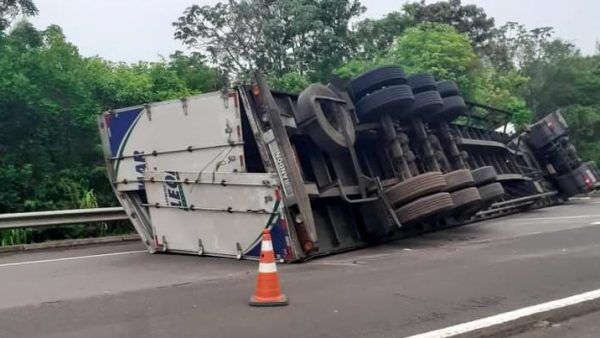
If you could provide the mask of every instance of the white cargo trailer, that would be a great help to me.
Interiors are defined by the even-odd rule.
[[[284,261],[296,261],[464,223],[479,217],[491,217],[528,208],[553,204],[572,194],[587,191],[595,181],[566,139],[566,128],[535,130],[514,136],[495,130],[509,112],[474,103],[465,103],[454,84],[446,82],[438,88],[432,76],[419,74],[412,88],[407,85],[386,86],[390,77],[405,84],[403,72],[394,67],[384,67],[357,78],[350,84],[312,85],[299,95],[270,91],[261,76],[257,74],[257,84],[175,100],[108,111],[99,116],[99,127],[110,180],[115,193],[150,252],[169,252],[251,259],[259,256],[262,229],[270,228],[276,257]],[[423,81],[431,81],[424,93],[417,90]],[[568,192],[560,186],[574,186]],[[539,125],[555,125],[554,120]],[[379,94],[365,95],[366,91],[374,91]],[[478,109],[486,115],[473,113]]]
[[[150,251],[166,251],[242,258],[257,256],[260,237],[264,227],[271,227],[279,259],[292,259],[294,255],[286,225],[278,175],[272,172],[246,172],[240,103],[237,91],[204,94],[184,99],[126,108],[105,112],[99,120],[101,134],[111,181],[117,196],[131,217],[132,222]]]

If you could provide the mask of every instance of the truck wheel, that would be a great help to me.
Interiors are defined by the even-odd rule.
[[[442,173],[440,172],[428,172],[408,179],[393,186],[386,190],[386,195],[392,203],[398,205],[415,199],[422,196],[433,193],[443,191],[446,187],[446,182]]]
[[[444,164],[448,162],[447,158],[443,151],[439,151],[439,150],[434,152],[434,156],[437,162],[438,161],[440,163],[444,163]]]
[[[490,204],[496,201],[504,196],[505,192],[503,188],[501,183],[495,182],[479,187],[478,190],[481,197],[482,202],[486,204]]]
[[[364,73],[351,80],[348,86],[349,91],[353,97],[355,102],[357,102],[367,94],[371,93],[385,87],[406,84],[408,80],[405,73],[401,68],[393,66],[385,66]]]
[[[455,119],[462,114],[463,114],[468,110],[467,106],[462,97],[458,96],[451,96],[443,98],[443,108],[438,111],[432,116],[432,120],[439,121],[451,121]]]
[[[409,144],[410,141],[408,136],[407,134],[402,132],[403,133],[398,133],[398,139],[401,144],[406,145],[404,144]]]
[[[557,185],[562,196],[566,197],[570,197],[580,193],[588,192],[598,181],[598,179],[587,164],[582,164],[577,168],[565,174],[559,176],[555,178]]]
[[[414,162],[416,159],[415,153],[410,150],[407,150],[404,155],[407,162]]]
[[[414,94],[415,94],[427,91],[437,91],[436,81],[433,75],[429,74],[414,74],[409,77],[408,82],[412,89]]]
[[[407,107],[413,104],[415,99],[409,86],[405,85],[395,85],[374,92],[364,97],[356,103],[356,110],[358,119],[362,122],[376,119],[382,115],[404,110]]]
[[[396,214],[400,222],[406,224],[412,223],[432,216],[436,214],[444,213],[452,209],[454,206],[451,195],[448,193],[443,192],[423,197],[401,207],[396,210]]]
[[[553,131],[544,123],[538,123],[531,127],[531,129],[529,132],[528,143],[535,149],[542,149],[554,140],[559,137],[555,135]]]
[[[319,147],[325,151],[333,153],[345,150],[353,145],[355,140],[355,134],[354,123],[351,116],[351,112],[344,106],[326,99],[340,100],[339,98],[332,90],[321,84],[312,84],[299,95],[297,103],[296,118],[298,125],[305,123],[301,128],[304,133],[308,134],[311,138]],[[348,133],[351,145],[347,143],[344,133]]]
[[[407,109],[403,111],[395,111],[394,118],[402,120],[405,119],[410,119],[415,117],[420,116],[425,119],[426,117],[431,115],[439,110],[443,107],[443,103],[442,99],[439,94],[435,89],[430,91],[426,91],[414,94],[414,104]]]
[[[456,211],[459,212],[466,210],[472,209],[481,204],[482,199],[478,190],[476,187],[471,187],[460,190],[451,193],[452,198]]]
[[[451,96],[457,96],[461,94],[457,85],[454,81],[439,81],[441,82],[437,82],[437,89],[441,96],[443,98]]]
[[[445,173],[444,177],[446,181],[446,191],[451,192],[465,188],[471,187],[475,184],[474,179],[471,174],[471,171],[467,169],[462,169]]]
[[[568,127],[565,120],[560,113],[554,113],[547,116],[533,125],[529,131],[527,141],[529,145],[535,149],[541,149],[545,147],[550,143],[562,137],[567,134]]]
[[[471,170],[471,174],[473,178],[474,182],[476,186],[481,186],[493,182],[497,181],[497,173],[494,167],[490,166],[485,166]]]

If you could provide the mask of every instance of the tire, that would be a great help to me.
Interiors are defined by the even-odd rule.
[[[416,159],[415,153],[410,150],[407,150],[404,155],[406,161],[409,162],[414,162]]]
[[[386,190],[386,194],[391,203],[397,205],[409,202],[425,195],[443,191],[446,187],[446,182],[442,173],[440,172],[428,172],[408,179],[393,186]]]
[[[444,213],[453,209],[454,206],[451,195],[448,193],[443,192],[423,197],[401,207],[396,210],[396,214],[401,223],[407,224],[428,218],[434,215]]]
[[[437,91],[437,87],[435,79],[433,75],[429,74],[414,74],[409,77],[408,82],[412,89],[414,94],[415,94],[427,91]]]
[[[432,119],[438,121],[451,121],[455,119],[462,114],[464,114],[468,109],[466,104],[464,100],[461,96],[451,96],[443,98],[443,108],[433,114]]]
[[[470,161],[470,156],[468,152],[463,150],[461,152],[460,150],[460,155],[463,160],[463,161],[468,162]]]
[[[574,145],[570,143],[567,147],[566,153],[565,157],[569,160],[565,161],[567,162],[570,169],[573,169],[578,167],[582,164],[584,163],[582,161],[579,157],[577,151]]]
[[[561,175],[555,178],[557,185],[562,196],[569,197],[582,193],[588,192],[598,181],[598,179],[587,164],[583,164],[566,174]]]
[[[567,173],[556,178],[557,185],[560,192],[562,196],[567,197],[575,196],[583,191],[582,187],[586,186],[582,183],[582,179],[577,175],[573,173]]]
[[[552,132],[546,125],[542,124],[538,124],[533,126],[529,132],[528,142],[531,147],[535,149],[542,149],[551,142],[553,141],[554,137]]]
[[[356,103],[356,113],[358,118],[361,122],[374,120],[382,115],[404,110],[407,107],[412,105],[415,99],[409,86],[405,85],[397,85],[381,89],[366,96]]]
[[[434,134],[429,134],[428,136],[428,140],[433,148],[437,150],[441,150],[442,148],[441,144],[437,136],[433,135]]]
[[[486,166],[478,168],[471,170],[471,174],[474,180],[475,186],[480,186],[497,181],[497,173],[494,167],[490,166]]]
[[[404,145],[405,144],[409,144],[410,140],[407,134],[403,132],[402,133],[398,133],[398,139],[400,143]]]
[[[450,193],[455,207],[455,211],[459,212],[472,209],[482,204],[482,199],[479,192],[477,188],[473,187],[463,189]]]
[[[403,111],[399,111],[394,115],[394,118],[402,120],[409,119],[420,116],[424,119],[440,110],[443,106],[443,101],[439,93],[435,90],[430,90],[414,94],[414,104],[408,109]]]
[[[440,163],[448,163],[448,160],[446,156],[443,151],[441,151],[437,150],[439,151],[434,151],[434,155],[437,162],[438,161]]]
[[[352,146],[355,141],[355,132],[354,123],[352,119],[351,112],[343,106],[326,100],[318,101],[316,97],[330,97],[334,99],[340,99],[332,90],[321,84],[312,84],[299,95],[297,103],[296,118],[298,125],[305,123],[307,124],[300,127],[304,133],[308,134],[318,147],[327,152],[332,153],[343,151]],[[345,131],[350,137],[350,145],[346,141]],[[338,113],[333,109],[339,109]]]
[[[553,141],[561,137],[562,135],[556,133],[551,129],[544,123],[539,123],[532,126],[529,132],[528,142],[531,147],[538,150],[545,148],[549,144]]]
[[[545,149],[545,160],[554,167],[554,168],[559,175],[564,173],[569,172],[579,167],[583,163],[578,156],[577,151],[567,138],[563,138],[553,146],[552,146]]]
[[[451,192],[470,187],[474,186],[475,183],[470,170],[466,169],[462,169],[445,173],[444,177],[446,181],[446,191]]]
[[[439,81],[441,82],[437,82],[437,89],[441,96],[443,98],[451,96],[457,96],[461,94],[457,85],[454,81]]]
[[[408,83],[407,77],[405,73],[401,68],[394,66],[384,66],[364,73],[351,80],[348,86],[348,90],[354,99],[354,102],[357,102],[367,94],[374,92],[384,87],[399,85],[403,85]]]
[[[527,143],[534,149],[543,149],[550,143],[566,135],[568,127],[561,114],[555,113],[547,116],[533,125],[528,133]]]
[[[499,199],[504,196],[505,192],[503,187],[501,183],[495,182],[479,187],[478,190],[481,197],[482,202],[486,204],[491,204]]]

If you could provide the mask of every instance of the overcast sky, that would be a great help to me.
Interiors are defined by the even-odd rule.
[[[157,60],[160,55],[167,56],[176,50],[185,50],[185,47],[173,39],[174,28],[170,24],[180,16],[185,8],[192,4],[215,4],[217,0],[34,0],[40,12],[38,17],[31,19],[38,28],[44,28],[50,24],[57,24],[62,27],[68,39],[79,47],[81,53],[86,56],[97,55],[115,61],[134,62],[140,60]],[[600,38],[600,0],[463,0],[463,3],[473,3],[484,8],[489,16],[494,16],[498,25],[510,21],[517,21],[529,27],[554,26],[557,36],[575,43],[585,53],[594,53],[596,41]],[[364,16],[378,18],[388,12],[399,9],[405,1],[361,0],[368,9]]]

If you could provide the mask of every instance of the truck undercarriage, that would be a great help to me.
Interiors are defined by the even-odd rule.
[[[458,87],[451,81],[438,82],[429,74],[406,75],[399,67],[384,67],[370,71],[348,82],[336,78],[329,85],[313,84],[298,95],[271,91],[261,75],[257,73],[255,85],[173,101],[121,109],[104,113],[99,120],[109,177],[117,196],[149,250],[253,259],[259,255],[261,230],[271,228],[276,255],[281,260],[291,262],[355,248],[524,210],[556,204],[573,195],[587,192],[597,185],[597,172],[594,166],[581,161],[569,140],[567,124],[559,113],[552,114],[519,133],[508,133],[511,112],[464,100]]]

